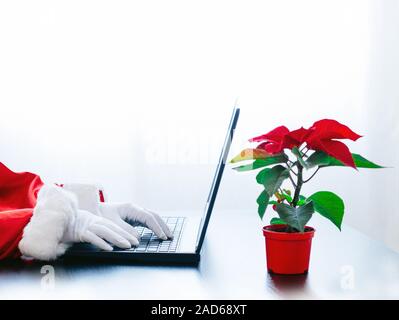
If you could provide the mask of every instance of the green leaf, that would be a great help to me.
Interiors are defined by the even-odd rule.
[[[289,202],[291,203],[293,200],[292,196],[285,192],[283,192],[282,195],[284,198],[285,199]]]
[[[270,224],[273,225],[278,225],[285,224],[283,225],[287,224],[282,220],[280,218],[274,217],[270,220]]]
[[[295,208],[286,204],[277,204],[276,209],[279,216],[285,223],[301,232],[304,232],[305,224],[309,221],[312,216],[314,212],[313,202],[311,201],[300,207]]]
[[[291,190],[287,189],[283,189],[284,193],[291,196],[292,194]]]
[[[269,196],[266,192],[267,191],[263,190],[257,199],[258,209],[258,213],[261,219],[263,219],[265,213],[268,206],[270,197]]]
[[[299,200],[297,204],[298,206],[302,206],[302,205],[306,204],[306,199],[308,199],[304,196],[300,195],[299,198]]]
[[[311,168],[319,166],[328,166],[332,160],[337,160],[321,151],[317,151],[310,155],[309,157],[306,162],[307,162],[308,167]]]
[[[315,211],[319,213],[331,221],[337,226],[340,231],[344,213],[345,208],[343,200],[335,194],[331,192],[326,191],[322,191],[314,194],[306,200],[312,200]]]
[[[282,185],[283,181],[289,177],[289,170],[285,167],[281,165],[277,165],[272,168],[268,168],[264,169],[257,174],[256,179],[258,183],[263,185],[269,197],[272,197],[273,195],[278,189]]]
[[[370,161],[358,154],[352,154],[355,164],[357,168],[362,168],[377,169],[381,169],[386,167],[381,166]],[[339,163],[339,160],[335,160],[338,161]],[[342,166],[342,163],[341,164]]]
[[[258,159],[252,162],[251,164],[243,165],[233,168],[235,170],[239,172],[248,171],[257,169],[271,165],[280,163],[284,163],[287,162],[288,158],[285,154],[278,154],[278,155],[267,157],[269,158],[262,159]]]
[[[264,150],[260,149],[247,148],[247,149],[242,150],[241,152],[230,161],[230,163],[234,163],[246,160],[257,159],[263,159],[271,156],[272,155]]]
[[[281,191],[283,192],[276,192],[274,195],[277,199],[278,200],[281,202],[285,200],[290,203],[294,200],[293,199],[292,196],[288,194],[283,190]]]
[[[300,150],[296,147],[295,147],[291,150],[293,153],[297,158],[299,162],[304,168],[308,169],[308,165],[304,159],[303,160],[303,155]]]
[[[310,156],[306,162],[309,168],[318,166],[322,167],[337,166],[347,166],[338,160],[321,151],[316,151]],[[360,155],[352,153],[352,156],[354,161],[357,168],[363,168],[376,169],[385,168],[366,159]]]

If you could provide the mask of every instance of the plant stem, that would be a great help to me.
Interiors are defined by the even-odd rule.
[[[317,173],[320,169],[320,167],[318,167],[316,171],[306,180],[303,182],[305,183],[309,182]]]
[[[306,148],[307,150],[307,146],[305,145],[301,150],[300,148],[300,152],[303,153]]]
[[[308,157],[307,154],[310,150],[311,149],[307,149],[303,154],[302,156],[303,158],[307,158]]]
[[[297,165],[298,169],[297,179],[297,183],[293,185],[296,185],[295,190],[294,199],[293,197],[292,206],[295,207],[296,207],[298,203],[301,190],[303,183],[303,167],[298,161]]]
[[[289,178],[295,189],[297,186],[292,177],[291,176],[290,174],[289,177]]]

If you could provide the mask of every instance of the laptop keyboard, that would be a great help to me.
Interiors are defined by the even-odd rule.
[[[136,229],[139,233],[141,237],[139,245],[128,250],[131,251],[141,253],[145,252],[154,253],[158,252],[161,253],[176,252],[177,250],[182,230],[184,223],[184,217],[162,217],[172,232],[173,236],[174,236],[172,240],[162,240],[157,237],[151,230],[145,227],[141,226],[136,227]]]

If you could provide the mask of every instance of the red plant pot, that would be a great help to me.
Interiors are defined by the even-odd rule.
[[[304,233],[289,233],[282,231],[288,226],[284,225],[268,225],[263,228],[263,233],[265,237],[266,247],[267,268],[269,273],[278,274],[303,274],[308,273],[312,239],[314,235],[315,229],[307,226],[306,225]]]

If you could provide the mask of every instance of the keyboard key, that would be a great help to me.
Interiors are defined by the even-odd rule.
[[[129,249],[129,251],[138,252],[149,252],[153,253],[158,252],[176,252],[180,238],[181,233],[184,222],[184,217],[163,217],[171,231],[173,235],[173,240],[166,240],[164,241],[160,239],[149,229],[145,227],[141,226],[137,226],[136,229],[140,236],[140,241],[138,247]]]

